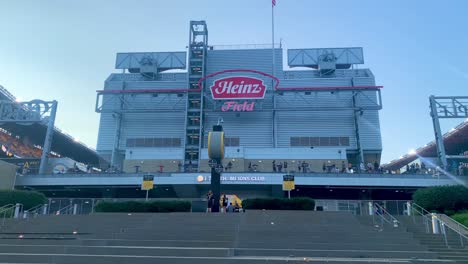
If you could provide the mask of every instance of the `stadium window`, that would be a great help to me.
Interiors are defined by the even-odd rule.
[[[340,145],[340,141],[339,137],[331,137],[330,136],[329,141],[330,146],[338,146]]]
[[[340,146],[348,146],[350,145],[349,138],[350,137],[340,137]]]
[[[135,147],[145,147],[145,139],[143,138],[137,138],[135,143]]]
[[[126,143],[126,147],[135,147],[136,140],[132,138],[128,138]]]
[[[298,137],[290,137],[290,146],[293,147],[300,146],[300,138]]]
[[[154,141],[154,147],[162,147],[163,145],[163,139],[161,138],[155,138]]]
[[[328,137],[320,137],[320,146],[330,146],[330,138]]]
[[[311,137],[310,140],[310,146],[317,147],[315,146],[320,146],[320,142],[319,137]]]
[[[300,146],[310,146],[310,137],[300,137]]]
[[[152,147],[154,146],[153,142],[153,138],[145,138],[145,147]]]

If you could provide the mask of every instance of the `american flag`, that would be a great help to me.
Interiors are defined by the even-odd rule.
[[[272,0],[272,5],[273,7],[276,6],[276,0]]]

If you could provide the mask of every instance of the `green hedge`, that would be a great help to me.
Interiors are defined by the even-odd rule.
[[[443,213],[451,215],[459,211],[468,209],[468,188],[460,185],[455,186],[440,186],[421,189],[417,190],[413,195],[413,201],[427,210],[433,212]]]
[[[27,210],[38,205],[46,203],[46,197],[41,193],[33,191],[6,190],[0,190],[0,207],[5,205],[18,203],[23,204],[25,210]]]
[[[275,198],[256,198],[254,199],[247,199],[242,201],[242,207],[246,209],[273,210],[314,210],[315,204],[315,200],[308,198],[295,198],[289,199],[281,198],[283,199]]]
[[[142,212],[140,213],[149,212],[190,212],[191,208],[191,203],[188,201],[152,201],[148,202],[140,201],[115,202],[105,201],[101,201],[96,205],[95,210],[97,212]]]
[[[463,212],[465,213],[454,214],[456,215],[451,216],[452,218],[465,226],[468,227],[468,212]]]

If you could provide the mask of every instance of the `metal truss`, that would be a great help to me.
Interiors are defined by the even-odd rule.
[[[163,112],[167,112],[184,111],[186,104],[186,92],[182,90],[181,92],[176,93],[172,92],[164,93],[159,92],[157,93],[114,93],[98,92],[96,102],[95,111],[98,113],[140,113]],[[143,103],[138,99],[142,96],[147,96],[150,94],[152,95],[151,100],[147,100]]]
[[[439,119],[452,118],[468,118],[468,96],[446,96],[442,97],[430,96],[429,100],[430,102],[431,116],[432,118],[434,131],[438,157],[444,169],[447,169],[448,164],[447,160],[447,156],[445,150],[443,135],[441,131]]]
[[[468,96],[463,96],[441,97],[437,97],[431,96],[431,104],[434,104],[435,110],[434,114],[439,118],[468,118]]]
[[[17,102],[5,100],[1,100],[0,103],[0,123],[6,123],[10,122],[15,123],[43,123],[47,124],[47,119],[50,115],[54,107],[57,103],[56,101],[52,101],[48,102],[40,100],[35,100],[27,102]]]
[[[26,125],[36,123],[41,123],[47,126],[47,130],[42,152],[39,173],[44,175],[48,160],[48,154],[50,153],[52,140],[53,137],[55,120],[58,101],[50,101],[34,100],[26,102],[18,102],[3,100],[0,103],[0,123],[14,123]]]

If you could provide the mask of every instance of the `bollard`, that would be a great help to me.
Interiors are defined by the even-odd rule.
[[[397,228],[399,223],[398,222],[397,220],[393,220],[393,227],[396,228]]]
[[[21,204],[17,203],[15,206],[14,214],[14,218],[17,219],[20,217],[20,212]]]
[[[77,214],[77,210],[78,206],[77,204],[73,204],[73,215],[76,215]]]
[[[407,211],[407,215],[410,216],[412,215],[412,207],[411,202],[407,201],[409,202],[406,202]]]
[[[43,215],[47,215],[48,204],[44,204],[43,207],[42,213]]]
[[[374,211],[373,204],[372,202],[368,202],[369,215],[374,215]]]
[[[438,234],[440,233],[439,220],[438,221],[437,217],[435,213],[431,213],[432,224],[432,228],[433,234]]]

